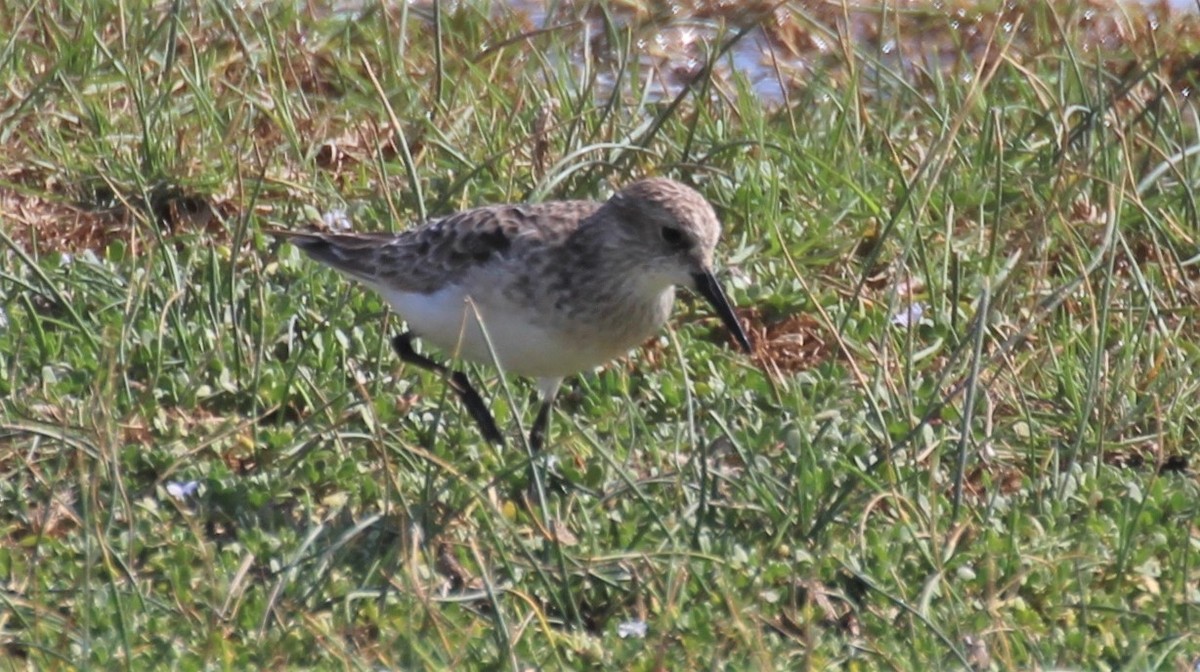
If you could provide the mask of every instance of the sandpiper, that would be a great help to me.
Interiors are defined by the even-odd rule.
[[[751,346],[713,272],[713,255],[721,227],[711,205],[695,190],[671,179],[655,178],[633,182],[604,202],[571,201],[485,206],[436,219],[403,233],[330,233],[270,231],[300,247],[310,256],[376,290],[403,317],[411,330],[392,339],[393,347],[402,360],[443,375],[491,442],[505,442],[489,411],[464,374],[417,354],[411,343],[414,334],[455,358],[498,365],[503,371],[537,379],[542,402],[528,439],[533,450],[541,449],[554,400],[564,377],[600,366],[644,342],[661,328],[672,310],[675,285],[686,286],[707,299],[744,350]]]

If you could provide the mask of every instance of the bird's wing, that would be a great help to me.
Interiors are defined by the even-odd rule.
[[[407,291],[429,293],[460,277],[466,272],[503,258],[512,251],[535,244],[549,246],[563,241],[600,204],[584,201],[567,201],[532,205],[511,205],[482,207],[433,220],[418,228],[403,233],[333,233],[272,230],[268,233],[298,246],[310,256],[345,274],[373,285],[383,285]]]

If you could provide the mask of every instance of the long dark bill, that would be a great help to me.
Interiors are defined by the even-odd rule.
[[[732,307],[719,283],[711,272],[694,273],[695,290],[710,303],[739,344],[747,352],[751,352],[752,349],[748,339],[734,313]]]

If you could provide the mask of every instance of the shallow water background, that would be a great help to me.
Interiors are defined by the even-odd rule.
[[[1057,26],[1036,25],[1026,19],[1023,3],[941,2],[864,3],[692,2],[628,2],[604,3],[515,0],[498,5],[495,13],[514,14],[523,20],[531,41],[548,32],[576,33],[578,48],[570,57],[573,67],[600,69],[599,83],[612,85],[621,55],[610,49],[612,31],[628,31],[635,35],[637,50],[632,56],[658,73],[649,94],[670,99],[703,74],[711,61],[717,87],[748,86],[767,106],[786,105],[791,95],[819,74],[836,78],[850,76],[847,64],[855,60],[873,70],[907,74],[915,83],[924,78],[954,76],[969,80],[990,58],[1033,58],[1062,42],[1073,42],[1081,57],[1104,59],[1137,41],[1154,40],[1170,53],[1174,44],[1197,39],[1197,1],[1189,0],[1135,3],[1092,2],[1062,5]],[[521,36],[497,35],[497,44],[510,43]],[[432,4],[416,3],[417,10],[432,15]]]

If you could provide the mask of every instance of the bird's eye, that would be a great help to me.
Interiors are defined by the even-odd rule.
[[[680,229],[671,227],[662,227],[660,234],[662,238],[668,245],[677,246],[683,242],[683,235]]]

